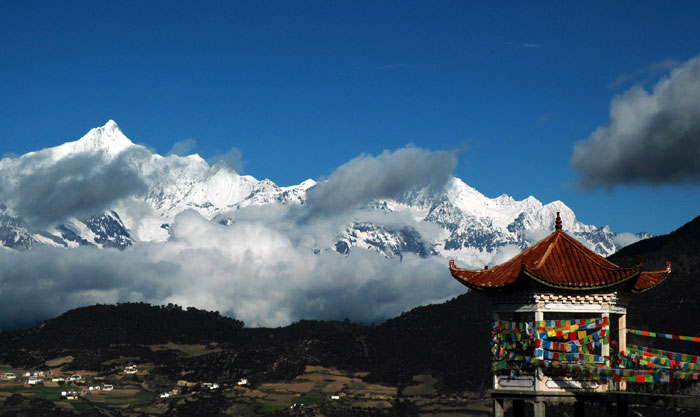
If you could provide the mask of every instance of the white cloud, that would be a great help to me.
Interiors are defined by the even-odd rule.
[[[207,161],[210,165],[214,165],[218,163],[224,163],[230,168],[234,170],[239,173],[243,173],[245,162],[242,158],[242,154],[240,150],[234,147],[233,147],[228,151],[221,154],[217,154],[208,159]]]
[[[660,75],[668,73],[671,70],[681,65],[682,63],[674,59],[667,58],[663,60],[647,65],[637,70],[618,76],[615,80],[608,84],[608,87],[613,89],[632,84],[644,85]]]
[[[325,216],[340,213],[379,198],[396,198],[413,188],[430,186],[443,187],[457,163],[456,152],[440,151],[430,151],[413,147],[404,147],[393,152],[385,151],[378,156],[362,155],[340,166],[330,175],[328,179],[309,190],[307,202],[310,216]]]
[[[196,140],[188,138],[181,141],[175,142],[172,147],[171,150],[166,153],[167,156],[171,155],[186,156],[191,154],[196,147]]]
[[[531,243],[535,243],[543,239],[547,236],[553,231],[545,229],[535,229],[527,230],[527,228],[524,232],[526,240]]]
[[[499,247],[489,263],[490,267],[496,266],[502,264],[511,259],[523,251],[516,245],[509,244]]]
[[[299,206],[274,205],[243,208],[232,213],[234,222],[229,227],[210,221],[190,209],[178,214],[170,226],[170,239],[165,242],[141,242],[123,251],[83,248],[71,249],[40,247],[27,252],[0,249],[0,329],[28,325],[59,314],[68,309],[95,303],[142,301],[158,304],[174,303],[213,310],[238,318],[253,326],[279,326],[301,319],[350,319],[369,322],[386,319],[418,305],[445,300],[465,291],[451,276],[443,258],[422,258],[407,253],[401,258],[387,259],[376,252],[356,249],[345,257],[331,249],[340,230],[352,221],[372,221],[382,225],[401,225],[413,227],[427,240],[441,232],[435,226],[417,222],[407,213],[380,213],[364,214],[354,209],[374,198],[397,196],[415,186],[438,186],[443,185],[457,160],[452,153],[406,148],[376,156],[361,156],[338,168],[309,198],[310,204]],[[159,220],[152,208],[126,194],[117,204],[127,224],[138,225]],[[94,176],[97,183],[112,181],[105,176]]]
[[[613,242],[616,246],[618,250],[622,248],[637,242],[642,239],[637,235],[632,233],[619,233],[613,238]]]
[[[349,318],[369,322],[385,319],[420,304],[445,300],[465,290],[450,277],[445,261],[441,259],[424,259],[406,253],[401,260],[384,258],[375,252],[355,250],[346,257],[328,249],[317,254],[299,236],[264,222],[238,222],[228,227],[206,220],[193,211],[186,211],[177,216],[172,227],[172,238],[170,242],[141,244],[123,251],[82,248],[70,250],[43,247],[30,252],[0,251],[0,261],[4,266],[0,272],[0,317],[4,328],[30,324],[61,313],[67,309],[99,302],[145,301],[156,304],[176,303],[182,305],[216,310],[243,320],[249,325],[279,326],[304,318],[327,319]]]

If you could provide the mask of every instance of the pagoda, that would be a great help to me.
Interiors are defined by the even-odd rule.
[[[504,412],[504,400],[513,400],[514,415],[523,415],[523,401],[532,402],[535,417],[545,416],[545,403],[570,402],[575,403],[575,415],[583,415],[583,399],[588,393],[599,396],[626,390],[626,383],[604,378],[592,378],[580,369],[609,369],[616,366],[610,348],[613,343],[619,352],[625,352],[627,328],[626,323],[627,307],[634,294],[650,290],[665,280],[671,272],[671,264],[667,261],[665,270],[643,271],[641,258],[635,266],[621,267],[597,254],[563,231],[561,218],[557,212],[554,232],[503,264],[478,270],[459,269],[452,259],[449,264],[452,276],[467,287],[488,297],[493,307],[494,338],[492,344],[494,377],[493,381],[494,417],[502,416]],[[627,406],[618,404],[618,414]]]

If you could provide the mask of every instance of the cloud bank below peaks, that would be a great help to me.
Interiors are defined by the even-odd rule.
[[[191,209],[177,215],[171,228],[172,238],[167,242],[142,243],[122,251],[83,247],[70,250],[48,247],[22,252],[0,248],[0,287],[0,330],[31,325],[72,308],[98,303],[141,301],[157,304],[173,303],[212,310],[243,320],[248,326],[282,326],[301,319],[343,319],[348,317],[355,321],[374,322],[386,319],[421,304],[440,302],[463,292],[463,287],[450,277],[447,266],[442,258],[423,258],[407,253],[401,259],[387,259],[373,251],[355,250],[345,257],[332,250],[314,251],[314,237],[303,238],[310,230],[284,229],[263,221],[238,221],[228,227],[208,220]]]
[[[638,85],[612,99],[610,106],[610,119],[607,124],[598,128],[587,139],[576,144],[571,159],[572,166],[580,175],[579,183],[585,188],[612,187],[618,185],[647,184],[700,184],[700,55],[684,63],[654,85],[650,93]]]

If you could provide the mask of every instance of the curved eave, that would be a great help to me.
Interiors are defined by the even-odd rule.
[[[616,281],[594,285],[566,285],[553,283],[537,275],[527,268],[523,268],[523,273],[530,278],[539,283],[546,286],[557,289],[567,290],[582,291],[595,290],[613,287],[630,280],[640,275],[641,273],[641,269],[637,267],[632,269],[632,273]]]
[[[641,274],[640,279],[641,280],[645,274],[655,275],[657,274],[662,277],[651,285],[642,288],[638,288],[639,281],[633,286],[632,291],[634,293],[642,293],[648,291],[657,286],[666,280],[670,274],[672,270],[670,261],[666,261],[666,270],[652,271],[646,271]]]
[[[511,280],[500,284],[490,284],[486,285],[477,283],[479,278],[484,279],[484,275],[493,275],[494,278],[503,277],[503,271],[499,269],[505,269],[505,267],[514,267],[514,265],[507,263],[491,269],[476,271],[457,268],[453,260],[449,261],[451,275],[457,280],[457,281],[471,289],[482,291],[499,291],[510,288],[515,283],[516,279]]]
[[[506,284],[501,286],[483,286],[474,284],[464,279],[453,274],[453,276],[457,281],[471,289],[479,291],[501,291],[509,289],[513,284],[513,283]]]
[[[631,292],[635,294],[640,294],[648,291],[654,288],[663,282],[665,280],[662,280],[648,287],[640,289],[638,289],[635,287],[632,288]]]

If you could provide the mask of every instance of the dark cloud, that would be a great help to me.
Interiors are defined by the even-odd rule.
[[[378,156],[363,155],[353,159],[337,168],[328,178],[308,191],[307,196],[308,215],[312,217],[330,215],[343,212],[375,199],[386,198],[397,198],[413,188],[434,187],[442,187],[448,181],[457,161],[456,153],[445,151],[431,151],[413,147],[406,147],[393,152],[385,151]]]
[[[696,57],[671,72],[670,76],[659,81],[649,93],[640,86],[634,87],[613,99],[610,108],[610,121],[593,132],[589,138],[576,144],[571,159],[572,166],[581,176],[579,182],[584,188],[609,187],[625,184],[665,184],[700,183],[700,57]]]
[[[217,154],[206,160],[210,165],[214,165],[218,163],[225,163],[229,167],[239,173],[243,172],[245,162],[243,160],[241,151],[234,147],[228,151],[222,154]]]
[[[177,275],[179,265],[164,261],[155,261],[133,252],[122,252],[83,247],[69,250],[47,247],[39,247],[28,252],[0,249],[0,262],[3,266],[0,273],[0,330],[31,326],[62,313],[69,309],[97,303],[109,303],[166,299],[171,289],[154,278]]]
[[[111,204],[126,197],[143,193],[147,188],[144,182],[127,161],[133,154],[126,150],[118,158],[105,163],[101,154],[84,154],[63,158],[55,162],[46,163],[46,155],[38,154],[16,160],[17,164],[12,168],[16,172],[12,183],[4,182],[0,188],[0,199],[9,207],[21,215],[26,221],[36,226],[42,226],[54,224],[72,216],[89,215],[99,213],[109,208]],[[5,173],[5,179],[10,178],[10,173]]]

